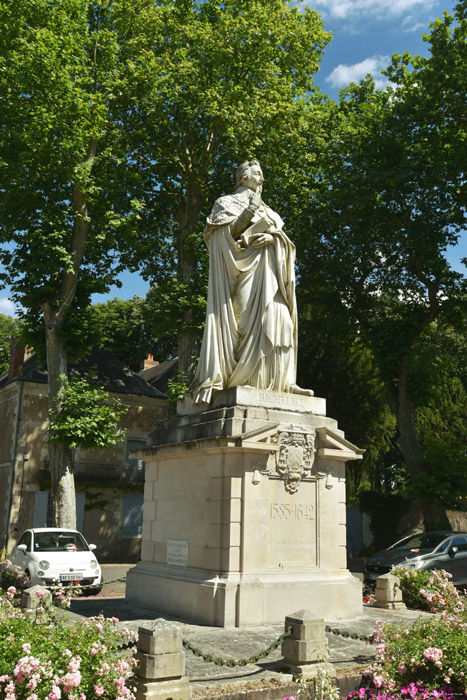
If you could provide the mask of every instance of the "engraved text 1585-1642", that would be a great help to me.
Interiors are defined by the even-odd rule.
[[[270,518],[284,520],[293,519],[297,520],[310,519],[314,519],[314,510],[313,505],[307,504],[272,503],[270,505]]]

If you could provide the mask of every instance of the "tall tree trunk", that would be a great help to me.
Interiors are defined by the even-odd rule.
[[[53,522],[55,527],[64,527],[76,529],[76,503],[72,456],[71,450],[63,444],[49,442],[48,448],[52,490],[53,507]],[[48,377],[49,411],[53,408],[60,399],[62,383],[60,378],[67,375],[67,356],[63,341],[59,338],[56,326],[52,322],[51,327],[46,327],[46,342]]]
[[[188,289],[188,295],[196,293],[194,277],[198,261],[193,249],[193,245],[190,245],[190,237],[196,232],[200,209],[200,194],[189,190],[186,199],[179,208],[177,215],[179,227],[178,256],[178,271],[179,279]],[[193,307],[189,305],[182,309],[182,322],[178,337],[178,368],[179,374],[185,376],[190,384],[195,369],[193,359],[197,334],[193,327]]]
[[[64,342],[59,336],[60,329],[64,324],[66,314],[72,303],[76,293],[80,269],[84,256],[88,238],[90,221],[85,182],[77,182],[73,191],[73,228],[70,245],[71,266],[63,272],[59,291],[54,300],[44,299],[41,304],[46,332],[46,348],[48,380],[49,411],[59,403],[62,389],[61,377],[67,377],[68,371],[67,354]],[[63,444],[49,442],[48,448],[54,510],[54,526],[76,528],[76,502],[73,470],[72,451]],[[82,162],[91,173],[96,153],[97,143],[96,139],[91,139]]]
[[[415,413],[408,386],[409,370],[408,360],[404,358],[397,377],[397,392],[390,391],[390,406],[396,418],[399,430],[399,442],[406,467],[414,482],[425,479],[425,469],[422,458],[415,421]],[[423,513],[425,530],[451,529],[443,505],[436,499],[428,501],[422,501],[421,506]]]

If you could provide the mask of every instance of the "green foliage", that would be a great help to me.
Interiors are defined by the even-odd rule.
[[[131,681],[133,661],[133,655],[118,648],[123,643],[134,640],[134,636],[125,629],[116,626],[117,619],[106,619],[102,616],[71,623],[60,615],[54,614],[53,610],[43,609],[40,624],[36,624],[35,616],[27,616],[5,597],[0,597],[0,694],[5,697],[13,696],[19,700],[24,700],[34,693],[37,700],[56,699],[76,693],[76,698],[81,692],[88,697],[99,696],[106,700],[126,697],[130,700],[134,697],[131,691]]]
[[[394,493],[378,492],[368,490],[360,492],[359,496],[360,506],[363,512],[367,513],[370,517],[370,528],[374,536],[374,547],[376,550],[383,549],[392,544],[397,538],[397,526],[402,515],[408,511],[408,504],[402,495]],[[392,523],[392,527],[387,525]]]
[[[131,110],[125,102],[120,103],[121,117],[131,141],[131,157],[138,165],[138,174],[127,180],[131,198],[140,200],[138,244],[128,261],[151,281],[165,300],[164,308],[171,332],[177,331],[190,341],[180,346],[181,371],[186,372],[199,335],[199,328],[203,321],[207,274],[207,255],[202,235],[205,220],[215,199],[234,188],[234,168],[246,158],[259,157],[265,166],[268,183],[277,182],[278,190],[291,171],[294,151],[304,145],[303,128],[306,113],[317,109],[316,89],[313,78],[329,36],[324,30],[318,13],[307,8],[302,12],[282,0],[265,3],[232,0],[219,4],[217,0],[195,1],[165,0],[157,5],[157,27],[148,38],[144,58],[128,65],[128,74],[134,85]],[[272,188],[270,184],[267,196],[271,200]]]
[[[349,463],[346,471],[347,503],[355,503],[362,479],[367,479],[375,490],[383,489],[387,480],[391,480],[391,488],[395,487],[396,478],[392,462],[385,469],[385,458],[392,449],[396,432],[395,420],[388,407],[384,388],[371,350],[342,317],[338,318],[327,308],[325,295],[316,305],[304,304],[309,290],[299,287],[299,306],[302,310],[299,327],[299,350],[298,379],[301,386],[312,388],[317,396],[326,396],[328,414],[334,417],[345,432],[347,438],[365,450],[363,460]]]
[[[173,415],[176,411],[177,403],[178,399],[182,398],[186,392],[188,388],[188,384],[186,376],[182,374],[178,374],[174,377],[168,380],[168,387],[166,393],[168,397],[169,403],[170,411]]]
[[[446,616],[437,615],[417,621],[410,627],[403,627],[381,623],[377,623],[374,640],[377,644],[377,659],[375,665],[365,673],[372,676],[373,681],[378,688],[402,687],[411,682],[429,689],[440,689],[449,685],[459,692],[465,692],[467,688],[465,670],[467,662],[467,627],[464,615]]]
[[[69,379],[62,377],[62,390],[59,396],[54,400],[54,406],[50,412],[50,418],[47,424],[48,440],[52,442],[65,444],[69,448],[79,447],[86,449],[109,448],[123,439],[122,431],[117,430],[119,420],[127,411],[119,399],[110,400],[108,393],[90,383],[85,379],[73,377]]]
[[[463,325],[467,311],[467,278],[450,266],[445,252],[456,242],[467,223],[465,176],[466,144],[464,119],[458,132],[455,123],[467,109],[463,61],[467,22],[458,18],[458,28],[453,28],[453,18],[447,16],[432,25],[429,41],[432,52],[428,58],[395,57],[387,73],[396,86],[383,91],[375,90],[371,77],[344,90],[338,105],[324,105],[321,128],[329,133],[316,157],[317,179],[308,199],[305,191],[287,223],[297,232],[300,295],[311,309],[318,308],[318,319],[324,319],[329,337],[347,336],[349,326],[371,352],[375,371],[373,375],[386,392],[386,402],[397,419],[400,450],[412,485],[420,484],[427,499],[438,502],[443,495],[434,479],[430,481],[431,446],[420,444],[420,425],[415,423],[416,410],[436,401],[436,378],[441,367],[439,356],[426,351],[434,327],[446,331]],[[314,129],[309,128],[310,149],[314,142]],[[438,459],[446,463],[440,441]],[[424,505],[425,519],[429,526],[428,512]]]
[[[5,190],[1,205],[0,240],[11,243],[0,255],[7,271],[3,277],[10,285],[13,298],[33,314],[44,299],[60,303],[62,282],[81,264],[80,284],[73,307],[78,309],[88,302],[90,292],[105,292],[118,269],[118,259],[110,251],[115,242],[115,219],[112,215],[112,204],[103,193],[103,185],[112,182],[112,163],[120,154],[120,146],[109,113],[118,81],[119,55],[117,32],[124,30],[124,16],[117,16],[122,3],[94,3],[83,0],[62,0],[55,2],[3,0],[0,4],[0,22],[7,28],[0,43],[2,135],[7,128],[8,138],[1,142],[0,170]],[[91,221],[91,234],[84,242],[85,251],[75,248],[78,222]],[[100,147],[95,160],[89,155],[98,140]],[[82,195],[87,201],[87,211],[77,202]]]
[[[17,589],[21,589],[26,587],[29,581],[29,578],[20,567],[12,565],[11,561],[7,560],[0,562],[0,585],[3,590],[7,590],[10,586],[14,586]]]
[[[411,493],[417,497],[425,497],[429,494],[436,494],[447,507],[458,508],[467,491],[467,456],[465,447],[467,443],[467,391],[459,380],[452,380],[437,397],[438,401],[433,400],[430,404],[419,408],[417,412],[417,423],[420,435],[422,451],[428,473],[422,483],[412,485]]]
[[[429,612],[442,612],[455,613],[464,612],[464,606],[458,592],[449,579],[450,575],[441,570],[418,570],[410,566],[401,564],[393,568],[391,572],[399,578],[404,602],[409,608],[423,610]]]
[[[19,320],[13,317],[0,313],[0,375],[8,370],[10,357],[11,343],[12,338],[20,334],[21,332],[21,324]]]
[[[134,371],[138,371],[142,360],[150,353],[161,362],[171,357],[176,347],[177,340],[174,332],[168,333],[172,323],[168,318],[168,311],[165,297],[155,289],[150,290],[146,298],[137,297],[127,300],[122,300],[115,298],[106,302],[91,306],[89,310],[90,323],[96,330],[96,344],[100,347],[108,349]]]

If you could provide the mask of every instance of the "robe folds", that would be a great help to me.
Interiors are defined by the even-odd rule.
[[[296,380],[297,317],[295,291],[295,247],[282,230],[283,223],[279,215],[263,203],[255,213],[247,230],[236,241],[231,232],[233,223],[245,208],[245,201],[235,194],[222,197],[215,202],[204,233],[209,252],[209,278],[206,319],[201,351],[196,373],[189,391],[195,403],[210,403],[212,391],[238,386],[249,386],[260,389],[287,392]],[[273,242],[261,247],[254,247],[250,244],[256,235],[267,232],[273,235]]]

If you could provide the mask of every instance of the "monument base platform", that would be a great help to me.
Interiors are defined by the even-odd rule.
[[[129,599],[145,607],[210,626],[237,627],[260,626],[282,624],[286,615],[296,608],[303,608],[327,620],[349,619],[362,613],[362,586],[359,580],[348,572],[339,571],[316,574],[234,575],[205,577],[191,571],[175,572],[167,567],[160,567],[142,562],[127,573],[127,590],[131,592]]]
[[[346,570],[345,461],[361,458],[362,451],[347,441],[334,420],[325,416],[325,399],[267,392],[242,387],[217,393],[213,405],[204,410],[185,401],[186,412],[159,425],[151,436],[152,445],[139,453],[146,465],[141,561],[127,574],[127,600],[156,610],[213,626],[242,626],[277,624],[293,611],[302,608],[330,620],[355,617],[362,613],[361,583]]]

